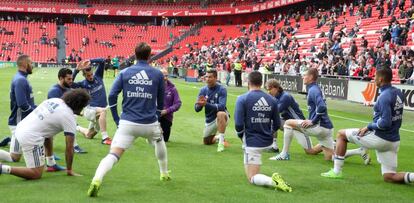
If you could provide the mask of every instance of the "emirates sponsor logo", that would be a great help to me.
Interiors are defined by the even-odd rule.
[[[249,13],[252,11],[249,9],[237,9],[236,7],[235,12],[236,14]]]
[[[153,11],[140,11],[142,10],[138,11],[138,15],[141,16],[152,16],[153,14],[152,15]]]
[[[206,16],[209,14],[206,12],[189,12],[189,10],[187,14],[186,12],[186,15],[191,16]]]
[[[218,11],[212,10],[212,15],[227,15],[231,14],[231,13],[230,9],[229,11]]]
[[[109,15],[109,10],[105,9],[106,10],[95,10],[94,13],[96,15]]]
[[[255,12],[259,11],[259,6],[253,6],[253,10],[252,8],[253,12]]]
[[[131,10],[117,10],[116,15],[125,16],[131,16],[131,12],[132,14]]]

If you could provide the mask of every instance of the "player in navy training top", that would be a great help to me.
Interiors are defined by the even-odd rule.
[[[295,100],[292,95],[285,91],[278,81],[275,79],[271,79],[266,82],[266,86],[268,93],[276,98],[278,103],[278,108],[281,115],[282,122],[281,129],[284,130],[283,126],[286,120],[293,119],[306,120],[298,104]],[[303,148],[306,151],[312,148],[312,144],[311,140],[308,135],[302,134],[296,134],[296,138],[298,142]],[[288,154],[288,147],[291,143],[283,145],[283,150],[282,150],[284,154]],[[276,139],[277,133],[275,136],[272,149],[277,147],[276,143]],[[285,139],[284,137],[284,141],[291,141],[293,138]],[[275,160],[279,157],[277,156],[271,158],[271,160]],[[293,134],[288,134],[284,136],[293,136]]]
[[[8,123],[11,133],[11,140],[9,153],[5,152],[0,154],[0,160],[11,162],[17,162],[20,160],[22,152],[21,147],[15,136],[15,132],[17,124],[32,112],[36,107],[34,103],[34,97],[32,87],[27,79],[27,75],[32,74],[33,65],[30,56],[26,55],[20,55],[17,60],[18,71],[13,78],[10,88],[10,108],[11,114],[9,117]]]
[[[248,79],[249,92],[242,95],[237,98],[234,118],[236,131],[238,136],[243,142],[245,172],[249,182],[256,185],[273,187],[282,191],[291,192],[292,188],[288,185],[285,182],[278,173],[273,173],[272,177],[270,177],[260,173],[260,167],[262,163],[261,159],[262,151],[271,148],[274,133],[280,128],[280,120],[277,102],[275,98],[261,90],[262,82],[262,77],[261,73],[256,71],[249,74]]]
[[[290,158],[288,151],[291,140],[294,136],[298,137],[306,135],[309,136],[313,136],[317,138],[320,144],[312,148],[305,149],[305,152],[312,155],[317,154],[323,151],[325,156],[325,160],[332,160],[332,156],[334,147],[332,133],[333,135],[333,126],[328,115],[325,100],[322,92],[316,82],[318,78],[318,69],[309,69],[303,77],[303,81],[307,89],[307,101],[309,113],[309,120],[297,119],[291,119],[286,121],[284,125],[284,151],[278,155],[277,154],[276,160],[289,160]]]
[[[203,141],[205,145],[210,145],[216,143],[216,134],[218,130],[218,146],[217,151],[220,152],[224,151],[224,147],[225,143],[224,135],[228,122],[228,118],[229,118],[226,106],[227,96],[227,92],[225,88],[221,85],[217,83],[217,72],[214,68],[206,72],[206,81],[207,85],[201,88],[198,97],[197,101],[195,105],[195,111],[200,112],[204,107],[205,111],[205,127],[204,132]]]
[[[106,128],[107,101],[105,88],[103,80],[105,65],[105,60],[103,58],[99,58],[80,62],[75,70],[73,74],[73,80],[75,80],[76,76],[81,70],[85,79],[79,82],[75,82],[73,86],[76,88],[84,88],[90,92],[91,98],[90,104],[84,109],[83,115],[86,119],[90,121],[89,125],[87,129],[79,126],[77,128],[86,138],[91,139],[96,135],[99,130],[101,130],[102,139],[101,143],[106,145],[110,145],[112,141],[107,132]],[[95,73],[92,70],[91,66],[88,64],[96,64],[97,66]]]
[[[147,139],[149,143],[154,144],[160,170],[160,180],[165,181],[170,180],[167,165],[167,151],[158,119],[160,113],[163,109],[164,95],[164,76],[161,71],[151,66],[147,62],[151,53],[151,48],[145,43],[139,43],[135,49],[135,54],[138,61],[136,65],[131,66],[121,71],[118,75],[114,82],[109,95],[109,103],[113,118],[118,127],[114,137],[110,152],[100,163],[88,191],[88,195],[92,197],[96,197],[102,181],[105,175],[121,157],[125,150],[129,148],[137,137],[141,137]],[[117,103],[118,94],[122,91],[123,97],[121,118],[118,114]]]
[[[343,129],[338,131],[336,146],[336,150],[334,162],[334,168],[327,172],[320,175],[330,178],[342,178],[342,168],[343,166],[348,142],[354,143],[362,147],[376,150],[377,158],[381,166],[381,171],[385,182],[402,183],[410,184],[414,182],[414,173],[410,172],[397,172],[397,155],[400,143],[400,136],[399,131],[402,121],[404,105],[404,96],[401,91],[391,85],[392,77],[392,70],[388,68],[384,68],[377,71],[375,79],[376,86],[380,88],[380,94],[374,106],[374,112],[373,121],[366,126],[360,129]]]

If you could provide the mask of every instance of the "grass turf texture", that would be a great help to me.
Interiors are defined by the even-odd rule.
[[[173,80],[180,94],[183,104],[180,110],[175,115],[172,133],[168,147],[169,168],[172,172],[172,182],[160,182],[158,168],[153,148],[142,139],[137,140],[105,178],[98,198],[90,198],[85,195],[100,160],[108,153],[109,147],[100,144],[100,133],[92,140],[85,139],[78,133],[78,144],[89,152],[81,155],[76,153],[73,170],[83,175],[82,177],[68,177],[64,172],[44,173],[41,180],[27,181],[8,175],[0,175],[0,202],[138,202],[269,202],[273,201],[284,202],[325,202],[330,201],[359,202],[411,202],[414,195],[414,186],[390,184],[383,182],[380,171],[380,166],[376,160],[375,153],[371,151],[373,165],[365,166],[359,156],[347,159],[344,168],[344,180],[332,180],[321,177],[319,173],[328,171],[333,166],[332,162],[323,161],[323,155],[311,156],[305,154],[296,141],[292,141],[291,154],[291,161],[269,161],[268,158],[274,153],[263,153],[262,173],[269,175],[278,171],[293,187],[293,193],[276,192],[271,189],[253,186],[248,183],[244,173],[241,143],[235,134],[233,118],[231,118],[225,135],[231,145],[224,153],[216,153],[216,146],[203,146],[202,141],[202,133],[204,125],[204,113],[195,113],[193,105],[202,83],[186,83],[182,80]],[[372,108],[348,102],[328,99],[328,108],[336,130],[344,128],[363,127],[366,123],[339,118],[337,116],[369,122],[371,118]],[[414,149],[413,125],[414,113],[405,110],[402,127],[412,132],[401,131],[401,145],[399,155],[399,171],[414,171],[411,153]],[[0,112],[0,138],[10,134],[7,124],[9,113],[9,88],[11,79],[15,73],[15,69],[5,68],[0,70],[0,104],[2,108]],[[35,69],[33,74],[29,76],[37,104],[46,99],[48,89],[57,82],[57,69]],[[236,96],[247,91],[246,88],[229,87],[227,107],[233,115]],[[55,136],[54,149],[57,155],[64,158],[64,135]],[[109,112],[108,117],[108,132],[112,138],[116,128]],[[305,95],[294,95],[302,108],[306,107]],[[108,93],[113,79],[109,76],[104,79]],[[87,126],[86,120],[80,117],[77,122],[83,126]],[[11,166],[24,166],[24,161],[12,163]],[[279,131],[279,146],[283,145],[283,137]],[[76,80],[84,79],[81,74]],[[64,159],[58,164],[65,165]],[[313,144],[318,143],[313,138]]]

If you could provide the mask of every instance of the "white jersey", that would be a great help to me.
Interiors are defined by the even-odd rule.
[[[16,137],[21,145],[42,145],[45,138],[51,138],[63,130],[66,134],[75,135],[76,131],[76,122],[73,111],[66,104],[62,99],[58,98],[53,98],[44,101],[31,113],[17,125],[16,133]]]

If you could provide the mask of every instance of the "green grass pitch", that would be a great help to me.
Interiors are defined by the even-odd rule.
[[[380,166],[376,160],[374,151],[370,153],[374,163],[368,166],[364,166],[360,157],[353,157],[346,160],[344,170],[345,180],[331,180],[320,177],[320,172],[325,172],[333,167],[333,163],[324,161],[322,155],[312,156],[306,155],[295,140],[291,144],[291,161],[276,162],[267,160],[273,153],[264,153],[263,160],[262,173],[269,175],[273,172],[279,172],[293,187],[293,193],[276,192],[269,188],[257,187],[249,184],[244,173],[241,143],[235,134],[234,123],[232,118],[225,134],[231,145],[224,153],[216,153],[216,146],[203,146],[202,141],[202,133],[204,125],[204,113],[195,113],[193,105],[202,83],[186,83],[182,80],[174,80],[184,105],[175,115],[171,138],[171,142],[167,144],[168,149],[169,167],[173,179],[169,182],[160,182],[158,168],[153,148],[142,139],[138,139],[131,149],[126,152],[120,161],[105,178],[98,198],[90,198],[85,195],[100,160],[108,153],[109,147],[100,144],[100,134],[93,140],[85,139],[78,134],[78,143],[90,153],[75,156],[74,170],[84,176],[80,177],[68,177],[64,172],[44,173],[41,180],[29,181],[7,175],[0,175],[0,202],[172,202],[334,202],[413,202],[414,186],[398,185],[383,182],[380,171]],[[328,99],[328,108],[336,130],[353,127],[363,127],[372,117],[372,108],[348,102]],[[399,171],[414,171],[413,157],[414,145],[414,113],[405,111],[403,121],[405,131],[401,130],[401,143],[399,155]],[[10,134],[7,124],[9,113],[9,86],[16,69],[4,68],[0,70],[0,119],[0,138]],[[35,69],[33,74],[29,76],[37,105],[46,98],[48,89],[57,82],[57,69]],[[233,114],[236,97],[248,90],[245,88],[228,87],[228,110]],[[64,157],[64,143],[63,134],[55,136],[54,149],[57,155]],[[108,132],[112,138],[115,131],[115,125],[109,112],[108,117]],[[306,108],[304,95],[294,95],[302,108]],[[109,76],[105,78],[107,92],[109,92],[113,78]],[[87,123],[82,117],[77,120],[84,127]],[[12,164],[14,166],[24,166],[24,161]],[[283,136],[279,136],[279,146],[283,144]],[[58,164],[65,165],[64,159]],[[83,78],[80,74],[78,80]]]

